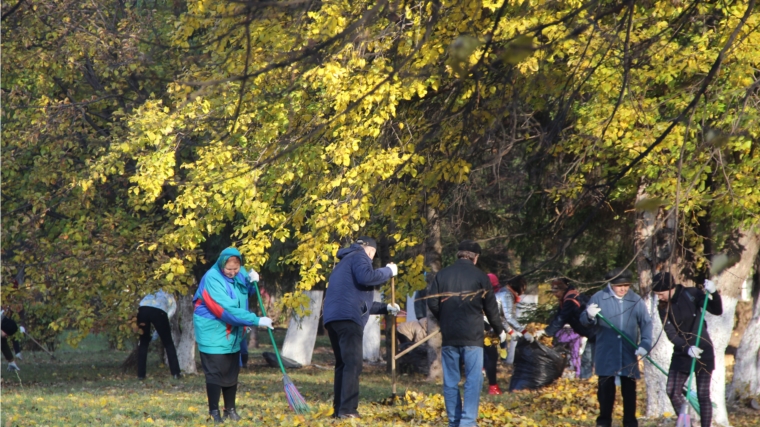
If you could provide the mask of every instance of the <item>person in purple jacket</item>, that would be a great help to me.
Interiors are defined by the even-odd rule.
[[[323,308],[323,322],[328,333],[336,361],[334,376],[334,418],[360,418],[357,410],[359,398],[359,378],[362,369],[363,351],[362,345],[364,328],[371,314],[398,314],[400,308],[396,303],[386,304],[372,301],[374,289],[397,275],[397,267],[393,262],[382,268],[373,269],[372,262],[378,247],[376,241],[370,237],[362,236],[348,248],[340,249],[337,254],[339,261],[330,275]]]

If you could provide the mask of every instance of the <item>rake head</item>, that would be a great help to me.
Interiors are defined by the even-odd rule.
[[[284,389],[288,403],[291,408],[296,414],[303,415],[309,413],[311,410],[302,395],[301,395],[292,381],[286,374],[283,378]]]

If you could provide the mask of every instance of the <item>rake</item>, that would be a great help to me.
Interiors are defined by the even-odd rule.
[[[281,359],[275,340],[272,329],[267,328],[274,350],[276,356],[283,375],[283,381],[286,398],[291,409],[297,414],[301,415],[309,413],[311,410],[303,397],[299,392],[294,384],[287,374]],[[262,313],[262,316],[266,317],[266,313],[262,298],[258,286],[258,282],[253,282],[257,295]]]
[[[700,407],[696,393],[685,386],[683,390],[683,393],[688,403],[698,412]],[[596,315],[610,326],[614,331],[624,338],[626,342],[627,342],[635,348],[639,347],[623,332],[610,321],[600,313]],[[654,366],[666,376],[668,376],[668,373],[648,355],[645,358]]]

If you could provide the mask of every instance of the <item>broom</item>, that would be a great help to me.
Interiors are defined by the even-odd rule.
[[[285,369],[280,356],[275,340],[272,329],[267,328],[271,339],[274,350],[276,356],[283,375],[283,381],[286,398],[291,409],[297,414],[301,415],[309,413],[311,410],[302,395],[301,395],[292,381],[286,373]],[[258,282],[254,282],[254,284],[262,313],[262,316],[266,317],[266,313],[262,298],[258,286]]]

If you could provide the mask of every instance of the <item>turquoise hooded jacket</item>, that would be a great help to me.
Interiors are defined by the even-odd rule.
[[[214,266],[205,273],[194,296],[194,319],[195,337],[200,352],[211,354],[227,354],[239,352],[244,326],[258,326],[259,318],[248,310],[248,296],[254,286],[248,282],[246,269],[242,265],[238,274],[232,279],[225,277],[222,271],[229,258],[234,256],[240,259],[242,264],[242,256],[237,249],[231,247],[223,250]]]

